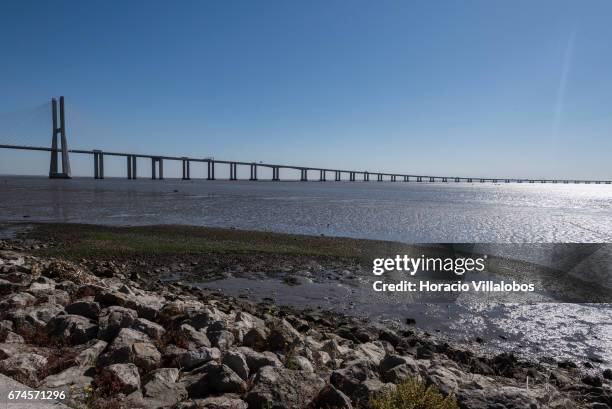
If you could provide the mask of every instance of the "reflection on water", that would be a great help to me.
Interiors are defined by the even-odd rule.
[[[591,359],[612,363],[612,304],[528,303],[495,303],[473,294],[460,295],[453,303],[426,303],[414,302],[413,295],[402,293],[377,293],[371,290],[370,283],[366,281],[353,285],[335,281],[323,283],[300,279],[300,285],[288,286],[280,279],[250,279],[233,277],[199,284],[199,286],[234,296],[242,296],[255,301],[271,298],[278,304],[302,308],[329,310],[370,319],[374,323],[392,322],[401,326],[407,318],[414,318],[419,328],[432,332],[440,332],[438,336],[460,342],[469,343],[471,348],[478,347],[483,351],[511,351],[527,359],[539,359],[552,356],[555,360],[569,359],[578,363]],[[482,345],[473,343],[478,336],[486,341]]]
[[[339,182],[283,182],[144,180],[107,179],[98,181],[90,179],[56,180],[32,177],[1,177],[0,182],[0,221],[31,220],[63,221],[121,225],[182,224],[239,228],[294,233],[317,234],[415,242],[530,243],[586,242],[599,243],[612,241],[612,185],[472,184],[397,182]]]

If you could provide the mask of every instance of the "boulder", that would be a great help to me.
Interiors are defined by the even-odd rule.
[[[223,356],[221,363],[225,364],[235,372],[239,376],[244,380],[247,380],[249,375],[249,368],[245,358],[243,354],[237,351],[227,351]]]
[[[206,334],[204,332],[196,330],[195,328],[188,324],[184,324],[180,326],[180,335],[185,343],[189,349],[194,348],[198,348],[203,346],[207,347],[211,347],[212,345]]]
[[[106,348],[108,344],[102,340],[94,339],[88,343],[86,348],[81,351],[75,358],[74,360],[77,365],[81,367],[86,367],[95,366],[97,362],[99,356]]]
[[[187,390],[190,398],[206,397],[211,394],[240,393],[244,391],[245,387],[244,380],[239,377],[234,371],[227,366],[216,362],[210,362],[194,371],[201,375],[198,379],[187,386]]]
[[[132,352],[131,361],[140,368],[145,371],[150,371],[160,366],[161,360],[161,354],[153,344],[146,342],[135,342],[132,346]]]
[[[217,321],[223,321],[226,319],[226,315],[220,311],[213,307],[206,306],[201,309],[197,311],[188,314],[188,319],[184,322],[197,330],[205,328]]]
[[[344,368],[332,372],[330,379],[332,385],[355,401],[366,402],[371,398],[373,392],[379,390],[383,385],[378,378],[377,367],[369,360],[349,361]]]
[[[57,374],[48,376],[42,381],[41,388],[43,389],[58,390],[70,391],[73,393],[76,391],[82,391],[93,382],[93,376],[95,373],[95,367],[85,367],[73,366]]]
[[[226,350],[233,345],[234,341],[234,335],[230,332],[226,330],[221,330],[217,331],[208,331],[207,336],[210,341],[212,345],[222,350]]]
[[[65,307],[66,312],[70,314],[79,315],[93,320],[97,320],[101,310],[99,303],[92,301],[77,301],[71,304],[70,304]]]
[[[133,364],[129,363],[118,363],[120,364],[115,364],[104,367],[101,373],[103,376],[95,381],[100,382],[100,378],[113,385],[113,387],[117,388],[116,392],[120,392],[125,394],[129,394],[140,389],[140,378],[137,367]]]
[[[247,363],[250,372],[254,373],[264,366],[281,367],[283,366],[282,362],[273,354],[268,352],[263,353],[254,351],[247,347],[239,347],[238,352],[242,353]]]
[[[124,363],[131,362],[133,357],[133,350],[132,348],[135,343],[140,343],[151,344],[150,338],[145,334],[130,328],[123,328],[109,346],[107,352],[102,355],[100,359],[103,364],[118,363]],[[147,348],[144,346],[143,351]]]
[[[176,405],[173,409],[247,409],[248,407],[247,403],[240,399],[238,395],[234,394],[225,394],[221,396],[210,397],[202,399],[194,399],[183,401]]]
[[[143,318],[139,318],[134,321],[132,328],[148,335],[151,339],[156,340],[160,340],[166,331],[162,326],[158,324]]]
[[[12,311],[25,308],[33,304],[37,300],[34,296],[28,293],[24,292],[20,292],[11,295],[3,299],[0,303],[0,312],[8,311]]]
[[[380,363],[379,369],[381,378],[384,382],[400,383],[411,377],[419,377],[419,368],[417,363],[411,356],[387,355]]]
[[[142,380],[142,389],[144,398],[150,398],[155,401],[155,404],[147,404],[148,407],[157,406],[169,406],[173,405],[187,397],[187,392],[183,385],[177,383],[179,372],[178,368],[161,368],[148,373]]]
[[[447,394],[457,393],[459,386],[460,375],[458,371],[438,364],[435,364],[428,369],[426,376],[427,383],[435,385],[442,393]]]
[[[92,321],[80,315],[57,315],[48,322],[46,326],[48,334],[53,337],[61,339],[67,339],[73,345],[84,343],[96,337],[98,330],[98,326]]]
[[[11,311],[7,314],[7,318],[11,320],[14,325],[15,332],[20,333],[35,332],[44,328],[50,320],[65,310],[61,305],[50,303],[43,303],[27,307],[24,309]]]
[[[295,366],[298,370],[300,370],[308,372],[314,372],[314,368],[312,364],[309,359],[305,357],[300,355],[297,355],[290,358],[291,362],[291,364]]]
[[[249,347],[257,351],[264,351],[267,346],[267,339],[269,335],[269,330],[266,328],[261,328],[257,327],[249,330],[244,335],[242,340],[242,344],[247,347]]]
[[[47,363],[47,359],[39,354],[31,353],[18,353],[0,361],[0,373],[1,373],[14,378],[22,382],[33,384],[38,381],[38,372],[45,367]]]
[[[111,341],[119,332],[123,328],[130,328],[138,316],[136,311],[128,308],[117,306],[112,306],[102,310],[99,316],[99,331],[97,337],[106,341]]]
[[[178,358],[178,365],[183,368],[190,369],[196,367],[214,360],[219,360],[221,357],[221,352],[218,348],[202,346],[196,349],[188,350],[181,354]]]
[[[277,320],[273,323],[267,340],[269,349],[275,351],[287,351],[295,342],[301,338],[300,333],[296,330],[293,327],[289,322],[284,319]]]
[[[5,331],[0,331],[0,342],[7,343],[24,343],[24,338],[21,336],[11,331],[3,330]]]
[[[324,409],[353,409],[353,407],[350,398],[340,391],[331,385],[327,385],[326,387],[322,389],[316,399],[316,407]]]
[[[267,366],[261,369],[254,378],[254,386],[247,394],[245,398],[250,408],[264,408],[280,409],[308,407],[315,399],[321,390],[325,386],[325,382],[315,374],[304,371],[295,371],[282,368],[275,368]]]

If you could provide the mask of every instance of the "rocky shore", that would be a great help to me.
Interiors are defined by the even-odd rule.
[[[414,380],[433,386],[443,394],[455,396],[459,407],[480,409],[545,408],[580,408],[603,409],[612,407],[612,371],[572,362],[524,362],[507,353],[490,356],[478,356],[469,350],[443,342],[422,331],[375,327],[356,318],[318,311],[299,311],[266,303],[258,304],[178,283],[167,283],[135,272],[121,264],[93,259],[73,260],[42,255],[38,250],[48,243],[8,239],[0,242],[0,373],[37,389],[67,391],[65,403],[72,407],[105,409],[124,408],[229,409],[296,408],[367,408],[372,406],[372,398],[395,389],[404,382]]]

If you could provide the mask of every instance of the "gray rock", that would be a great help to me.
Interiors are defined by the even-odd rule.
[[[153,344],[146,342],[135,342],[132,346],[132,352],[131,361],[140,368],[146,371],[150,371],[160,366],[161,358],[161,354]]]
[[[234,341],[234,337],[232,333],[226,330],[221,330],[219,331],[208,331],[207,335],[212,345],[222,350],[226,350],[233,345]]]
[[[207,306],[196,312],[191,313],[185,323],[191,326],[197,330],[199,330],[207,327],[214,322],[218,321],[222,321],[226,318],[225,315],[215,308]]]
[[[75,363],[81,367],[86,367],[95,366],[98,358],[100,354],[104,351],[108,344],[102,340],[95,339],[89,342],[86,348],[79,353],[74,359]]]
[[[254,386],[247,394],[245,399],[251,408],[268,408],[279,409],[308,407],[315,399],[321,390],[325,386],[325,382],[315,374],[303,371],[294,371],[283,368],[263,367],[257,374],[254,379]]]
[[[73,366],[57,374],[48,376],[42,381],[41,387],[44,389],[61,390],[74,392],[75,391],[81,391],[92,383],[93,379],[92,375],[95,373],[95,368],[91,367],[85,367]]]
[[[330,379],[332,385],[350,397],[353,401],[368,402],[374,389],[379,390],[382,384],[378,378],[377,367],[369,360],[349,361],[344,368],[332,372]]]
[[[129,363],[128,364],[120,363],[107,366],[102,370],[102,374],[110,377],[114,384],[118,386],[120,393],[129,394],[140,389],[140,378],[137,367],[133,364]]]
[[[202,346],[196,349],[188,350],[179,356],[178,360],[179,366],[188,369],[194,368],[198,366],[209,362],[213,360],[219,360],[221,357],[221,352],[218,348]]]
[[[169,406],[173,405],[187,397],[187,392],[183,385],[176,383],[180,371],[176,368],[161,368],[147,374],[142,381],[143,396],[154,399],[157,406]],[[148,407],[155,406],[149,404]]]
[[[282,362],[272,353],[263,353],[254,351],[247,347],[239,347],[238,352],[242,353],[246,361],[248,366],[251,373],[254,373],[264,366],[281,367],[283,366]]]
[[[249,375],[249,368],[245,358],[243,354],[237,351],[228,351],[224,354],[221,362],[226,365],[230,368],[239,376],[244,380],[247,380]]]
[[[20,381],[30,383],[36,383],[38,379],[38,373],[47,363],[47,359],[40,355],[33,353],[18,353],[0,361],[0,373],[15,378]]]
[[[186,324],[182,324],[180,327],[180,333],[182,338],[189,348],[196,348],[204,346],[211,347],[212,345],[205,332],[196,330],[195,328],[190,325]]]
[[[400,383],[411,377],[419,377],[419,368],[417,363],[411,356],[387,355],[380,363],[379,371],[380,369],[381,379],[385,382]]]
[[[46,326],[48,332],[50,336],[58,338],[68,339],[71,344],[82,344],[96,337],[98,330],[98,326],[92,321],[80,315],[57,315],[48,322]]]
[[[7,311],[13,311],[19,309],[23,309],[33,304],[37,300],[34,296],[28,293],[24,292],[19,292],[21,293],[16,293],[9,296],[0,301],[0,312]]]
[[[221,396],[210,397],[202,399],[194,399],[181,402],[172,409],[247,409],[248,407],[247,403],[240,399],[238,395],[232,394],[225,394]]]
[[[158,324],[143,318],[139,318],[133,323],[132,328],[133,328],[148,335],[150,337],[155,340],[160,340],[166,331],[162,326]]]
[[[269,349],[275,351],[285,351],[289,349],[292,344],[301,338],[299,332],[294,329],[289,322],[283,319],[274,322],[267,340]]]
[[[426,380],[428,384],[432,384],[436,386],[441,392],[445,394],[449,394],[456,393],[459,388],[459,378],[456,373],[449,368],[436,364],[428,369],[426,376]]]
[[[136,343],[144,343],[151,344],[150,338],[145,334],[130,328],[123,328],[109,346],[107,352],[100,357],[102,364],[119,363],[126,363],[131,361],[133,356],[132,346]]]
[[[267,346],[267,339],[269,335],[269,331],[265,328],[261,328],[257,327],[249,330],[243,337],[242,342],[244,346],[249,347],[255,350],[260,352],[265,350]]]
[[[106,341],[111,341],[119,332],[123,328],[130,328],[138,316],[136,311],[128,308],[117,306],[112,306],[102,310],[99,317],[99,331],[97,337]]]
[[[353,409],[353,407],[350,398],[340,391],[331,385],[327,385],[324,389],[321,390],[316,400],[316,407],[320,408],[331,409]]]
[[[314,372],[314,368],[312,364],[309,359],[305,357],[300,355],[297,355],[293,357],[292,356],[291,360],[294,365],[297,366],[297,369],[308,372]]]
[[[93,320],[97,320],[101,310],[99,303],[92,301],[77,301],[73,303],[68,305],[67,305],[65,309],[67,313],[76,315],[80,315]]]
[[[0,342],[9,343],[24,343],[24,338],[21,336],[11,331],[7,331],[3,332],[0,332]]]
[[[201,374],[200,378],[186,387],[190,398],[206,397],[211,394],[236,393],[242,393],[245,387],[244,380],[239,377],[236,373],[227,366],[216,362],[210,362],[197,369],[197,373]]]

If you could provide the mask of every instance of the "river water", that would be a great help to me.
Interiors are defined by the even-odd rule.
[[[81,178],[69,180],[51,180],[40,177],[0,177],[0,221],[29,220],[76,222],[121,225],[141,225],[167,223],[240,228],[281,232],[391,240],[413,243],[441,242],[508,243],[612,242],[612,185],[492,184],[389,182],[283,182],[144,180],[131,181],[123,179],[96,180]]]
[[[51,180],[40,177],[0,177],[0,222],[39,221],[89,223],[113,225],[182,224],[399,241],[409,243],[479,243],[475,248],[480,253],[497,254],[555,268],[559,262],[567,263],[554,245],[530,245],[536,243],[612,243],[612,185],[495,184],[374,182],[284,182],[210,181],[93,179]],[[343,281],[311,282],[307,279],[295,287],[261,276],[230,278],[199,285],[258,300],[273,294],[276,303],[303,307],[332,309],[367,317],[374,321],[416,319],[419,326],[461,342],[468,342],[478,336],[486,338],[486,345],[532,357],[551,356],[579,361],[594,359],[612,363],[612,307],[608,304],[578,304],[551,302],[530,303],[492,302],[471,296],[462,296],[450,304],[413,302],[400,294],[373,294],[368,278],[349,283]],[[588,248],[588,257],[582,256],[572,269],[579,275],[588,275],[595,264],[611,284],[612,246],[605,245]],[[509,247],[503,243],[523,243]]]

